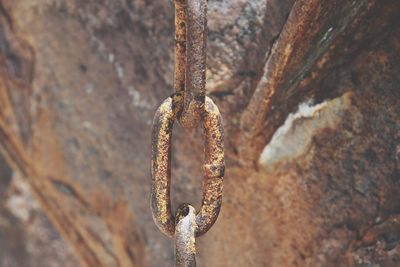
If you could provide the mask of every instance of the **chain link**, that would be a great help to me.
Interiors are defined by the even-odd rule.
[[[223,179],[225,167],[224,152],[224,136],[222,118],[218,109],[212,100],[205,95],[206,65],[206,52],[207,22],[206,18],[207,0],[175,0],[175,26],[176,30],[175,37],[176,42],[175,53],[175,72],[174,83],[175,93],[161,104],[154,117],[152,133],[152,150],[151,173],[152,178],[151,197],[151,203],[153,218],[159,229],[168,236],[175,237],[176,245],[176,266],[195,267],[195,238],[207,232],[215,222],[218,216],[222,201]],[[185,129],[192,129],[202,122],[204,130],[205,142],[204,140],[205,152],[203,192],[202,204],[197,214],[192,206],[185,204],[181,205],[174,216],[171,210],[170,190],[171,176],[171,143],[173,126],[176,119]]]
[[[175,94],[168,98],[161,104],[154,117],[152,135],[152,164],[151,168],[152,178],[152,208],[154,220],[162,232],[171,237],[173,237],[175,229],[175,220],[171,210],[170,192],[171,170],[171,145],[173,125],[177,116],[179,104],[182,100],[181,94]],[[210,98],[206,97],[205,109],[201,115],[203,123],[205,139],[205,156],[202,206],[196,216],[196,223],[197,225],[196,236],[200,236],[209,230],[216,220],[221,206],[222,198],[223,179],[225,166],[223,141],[224,137],[222,119],[217,107]]]

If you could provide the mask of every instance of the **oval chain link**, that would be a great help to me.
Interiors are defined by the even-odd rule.
[[[162,232],[171,237],[174,237],[175,227],[175,219],[171,211],[170,191],[171,173],[171,144],[173,127],[179,108],[179,103],[183,98],[177,93],[165,100],[158,109],[154,118],[152,134],[152,161],[151,165],[152,181],[152,188],[151,192],[152,202],[152,209],[154,220]],[[200,209],[196,216],[196,236],[200,236],[209,230],[216,220],[219,213],[222,200],[223,179],[225,166],[224,155],[224,135],[221,115],[217,107],[211,99],[206,96],[205,110],[201,115],[203,123],[205,139],[205,156],[204,171],[203,194],[202,204]]]

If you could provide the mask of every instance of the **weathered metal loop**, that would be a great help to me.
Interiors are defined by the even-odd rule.
[[[194,207],[187,204],[182,204],[178,209],[176,215],[175,240],[175,251],[176,267],[196,267],[196,249],[195,245],[196,225],[195,219],[196,215]]]
[[[207,0],[175,0],[175,58],[175,91],[178,92],[184,91],[184,97],[182,112],[178,115],[178,120],[183,127],[189,129],[196,127],[200,119],[200,115],[201,111],[204,107],[206,91],[205,89],[206,81],[206,55],[207,33]]]
[[[172,238],[175,232],[175,219],[171,211],[170,191],[171,171],[171,142],[173,125],[179,111],[181,101],[183,101],[181,93],[177,93],[166,99],[160,106],[156,113],[153,123],[152,136],[152,188],[151,192],[152,200],[152,211],[154,220],[161,231]],[[205,101],[204,110],[200,114],[203,123],[205,139],[205,151],[204,174],[202,206],[196,215],[196,236],[200,236],[209,230],[216,220],[220,210],[222,199],[223,179],[225,167],[224,152],[224,135],[221,115],[217,107],[210,98],[205,97]]]

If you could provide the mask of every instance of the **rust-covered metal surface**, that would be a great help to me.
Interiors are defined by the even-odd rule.
[[[207,234],[196,240],[197,266],[399,266],[400,114],[400,61],[399,2],[394,0],[318,1],[224,0],[208,2],[207,94],[218,106],[224,119],[227,168],[224,183],[224,201],[218,220]],[[164,236],[153,223],[150,207],[150,140],[152,119],[157,107],[173,92],[174,70],[174,7],[170,1],[126,1],[2,0],[0,11],[0,148],[9,164],[27,180],[33,193],[54,225],[75,250],[83,266],[174,266],[174,242]],[[177,124],[174,130],[171,193],[172,211],[182,203],[191,203],[198,211],[201,205],[203,150],[202,129],[186,133]]]
[[[176,224],[174,237],[175,241],[175,267],[196,267],[196,246],[195,248],[196,240],[196,213],[195,208],[187,204],[183,204],[177,209],[176,216]]]
[[[178,94],[174,94],[173,96],[166,99],[159,107],[154,118],[151,139],[152,144],[151,167],[151,204],[153,217],[159,229],[165,234],[170,237],[174,237],[175,229],[175,215],[171,208],[170,188],[171,186],[171,159],[172,155],[171,150],[173,125],[180,112],[179,107],[182,107],[182,95]],[[205,103],[202,104],[203,108],[202,112],[199,114],[204,128],[204,163],[203,168],[204,176],[202,186],[203,193],[201,207],[196,215],[196,236],[200,236],[206,233],[210,229],[217,219],[220,211],[222,201],[223,181],[225,169],[224,142],[224,133],[221,115],[218,108],[210,98],[205,97]]]

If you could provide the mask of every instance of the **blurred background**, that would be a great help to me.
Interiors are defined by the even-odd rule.
[[[74,267],[81,266],[77,258],[69,244],[61,237],[51,224],[39,204],[33,196],[29,185],[23,178],[14,173],[4,160],[4,158],[0,158],[1,174],[1,189],[0,194],[1,198],[0,211],[0,266],[68,266]]]

